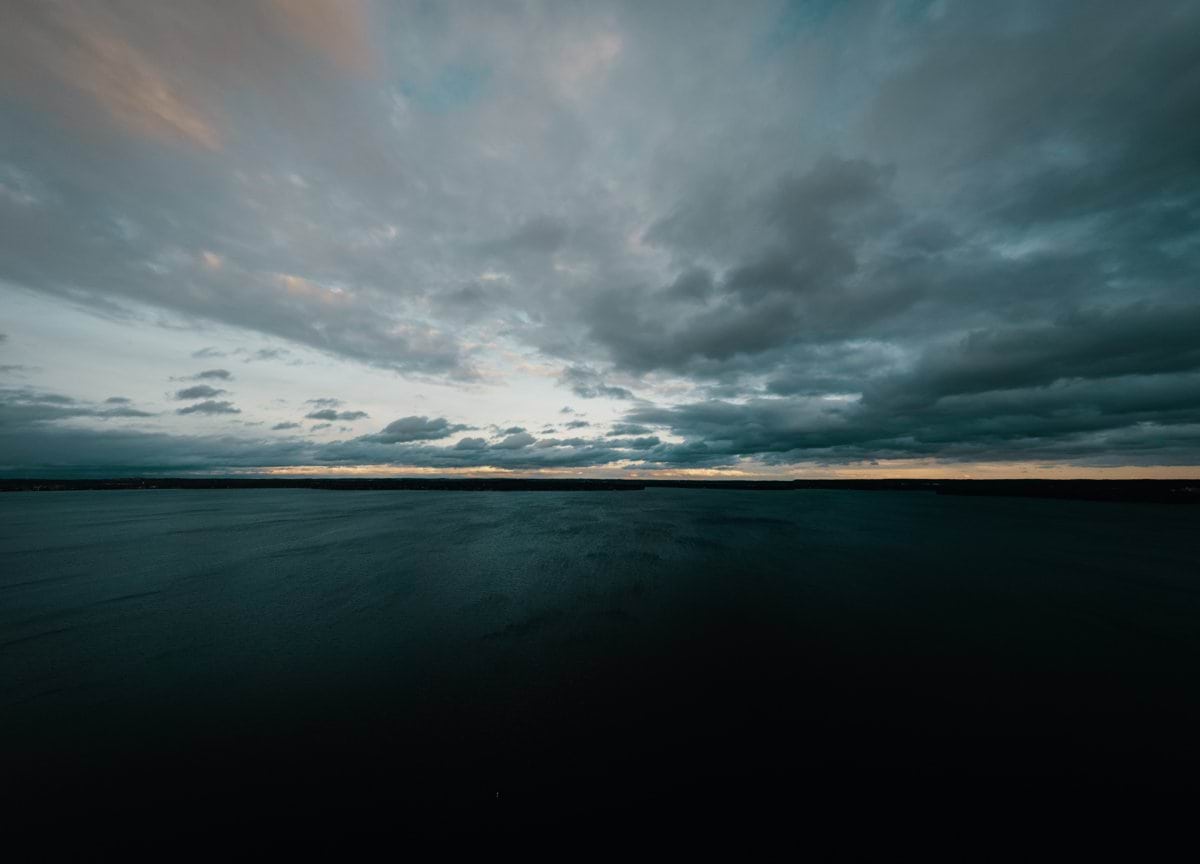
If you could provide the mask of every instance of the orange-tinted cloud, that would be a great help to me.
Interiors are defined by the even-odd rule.
[[[295,86],[296,74],[313,59],[343,75],[365,75],[375,64],[367,6],[358,0],[258,0],[229,4],[167,3],[125,6],[92,0],[13,0],[0,27],[0,93],[53,113],[75,127],[105,122],[130,135],[186,143],[208,150],[218,150],[231,135],[224,103],[245,89],[283,95]]]
[[[207,149],[219,149],[221,139],[214,122],[185,95],[181,86],[174,82],[167,71],[159,67],[115,34],[83,30],[79,35],[80,50],[67,61],[72,66],[66,71],[74,85],[94,98],[111,116],[128,130],[149,136],[182,139]]]
[[[366,6],[361,0],[265,0],[267,6],[282,29],[293,38],[312,50],[317,52],[345,72],[360,74],[368,72],[374,66],[375,56],[370,40],[369,18]]]
[[[124,20],[99,3],[49,2],[42,4],[16,4],[0,40],[0,77],[10,94],[38,107],[51,109],[73,125],[84,124],[97,114],[127,133],[154,138],[182,141],[213,151],[221,146],[222,136],[214,111],[179,70],[158,60],[128,37]]]

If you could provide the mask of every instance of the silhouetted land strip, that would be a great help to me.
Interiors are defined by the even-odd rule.
[[[770,491],[823,490],[894,491],[922,491],[945,495],[1024,497],[1109,501],[1131,501],[1200,504],[1200,479],[1146,480],[944,480],[922,479],[821,480],[800,479],[788,481],[733,480],[462,478],[163,478],[73,479],[0,479],[0,492],[180,489],[317,489],[335,491],[403,490],[422,491],[638,491],[651,487]]]

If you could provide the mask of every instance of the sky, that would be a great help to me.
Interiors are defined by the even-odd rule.
[[[1200,3],[1163,1],[745,0],[734,2],[373,2],[349,0],[7,0],[0,9],[0,475],[273,474],[819,477],[1200,476]]]

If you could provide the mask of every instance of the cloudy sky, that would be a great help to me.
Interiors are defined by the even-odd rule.
[[[270,472],[651,474],[1020,476],[1197,474],[1200,451],[1200,3],[921,0],[677,2],[352,2],[348,0],[6,1],[0,9],[0,472],[10,475]]]

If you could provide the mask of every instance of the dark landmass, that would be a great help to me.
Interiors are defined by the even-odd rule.
[[[0,479],[0,492],[43,491],[103,491],[173,489],[316,489],[332,491],[406,490],[413,491],[550,491],[640,491],[650,487],[769,491],[834,490],[930,492],[943,495],[1027,497],[1084,500],[1200,504],[1200,478],[1161,480],[979,480],[874,479],[852,480],[800,479],[787,481],[725,480],[489,478],[205,478],[141,477],[105,479]]]

